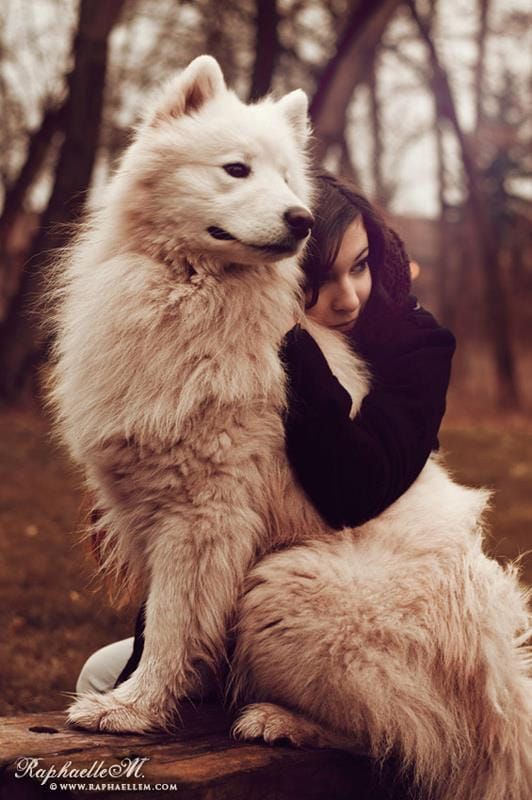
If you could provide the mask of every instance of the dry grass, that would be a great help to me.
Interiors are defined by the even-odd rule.
[[[522,577],[527,584],[532,585],[532,429],[515,423],[508,425],[499,420],[485,427],[445,426],[440,438],[446,457],[447,463],[451,468],[456,479],[467,485],[489,487],[493,492],[492,508],[488,516],[489,528],[487,547],[491,554],[502,561],[521,557]]]
[[[0,539],[2,579],[0,583],[0,625],[4,636],[0,664],[1,714],[62,708],[66,703],[65,692],[72,691],[81,665],[89,653],[108,642],[131,634],[134,611],[115,613],[108,607],[105,595],[94,586],[92,565],[73,532],[79,529],[81,493],[78,479],[49,438],[46,422],[29,413],[11,412],[0,415]],[[448,461],[461,480],[472,485],[489,485],[497,491],[491,519],[494,533],[490,541],[490,549],[497,557],[514,558],[531,546],[532,498],[529,487],[532,476],[532,432],[516,427],[508,429],[499,423],[486,428],[457,427],[447,428],[442,435],[442,444],[448,452]],[[524,576],[532,584],[532,563],[529,558],[524,565]]]

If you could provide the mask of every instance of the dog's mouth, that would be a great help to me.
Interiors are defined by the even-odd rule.
[[[296,252],[301,241],[299,240],[295,240],[291,239],[281,243],[274,243],[267,245],[246,245],[265,254],[275,255],[292,254]]]
[[[301,240],[290,236],[281,241],[268,244],[257,244],[247,243],[240,240],[227,231],[217,226],[210,226],[207,230],[211,237],[220,241],[231,241],[239,243],[246,247],[263,252],[266,254],[279,255],[296,253]]]

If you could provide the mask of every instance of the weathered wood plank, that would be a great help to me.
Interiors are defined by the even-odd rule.
[[[173,734],[137,735],[94,734],[67,728],[64,713],[54,712],[0,719],[0,800],[38,800],[59,795],[67,798],[108,797],[175,797],[181,800],[348,800],[385,800],[402,796],[377,785],[368,759],[332,750],[313,750],[233,741],[229,735],[230,718],[218,706],[204,706],[198,710],[188,709],[183,713],[183,727]],[[104,771],[129,759],[134,768],[136,758],[147,760],[139,766],[137,774],[108,776]],[[52,769],[79,772],[61,777],[52,777],[42,786],[42,775]],[[171,790],[132,789],[133,784],[140,786],[173,785]],[[69,790],[50,790],[51,782],[59,786],[69,784]],[[24,778],[17,777],[24,766],[29,772]],[[83,777],[77,777],[80,770],[91,770]],[[28,770],[30,758],[39,760]]]

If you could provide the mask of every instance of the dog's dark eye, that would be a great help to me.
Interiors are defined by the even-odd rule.
[[[249,175],[251,171],[250,167],[243,163],[238,162],[223,165],[223,169],[230,175],[235,178],[245,178]]]

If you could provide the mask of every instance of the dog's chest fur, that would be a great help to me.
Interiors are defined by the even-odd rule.
[[[65,378],[58,391],[64,390],[64,424],[76,457],[87,470],[89,483],[103,508],[109,509],[106,523],[119,539],[142,536],[140,520],[161,513],[192,514],[215,503],[251,509],[260,521],[257,548],[264,551],[328,529],[296,484],[286,461],[282,415],[286,405],[286,377],[277,352],[283,337],[300,314],[299,286],[300,272],[294,260],[209,274],[203,262],[196,264],[199,273],[188,282],[173,284],[168,269],[147,259],[137,260],[136,273],[125,259],[100,265],[98,275],[86,271],[71,283],[65,312],[76,318],[76,338],[62,340],[65,353],[62,363]],[[365,370],[336,335],[308,321],[304,322],[326,352],[334,371],[353,395],[355,411],[367,389]],[[113,270],[103,313],[95,284]],[[80,315],[79,307],[92,303],[94,308]],[[103,325],[94,324],[99,315]]]

